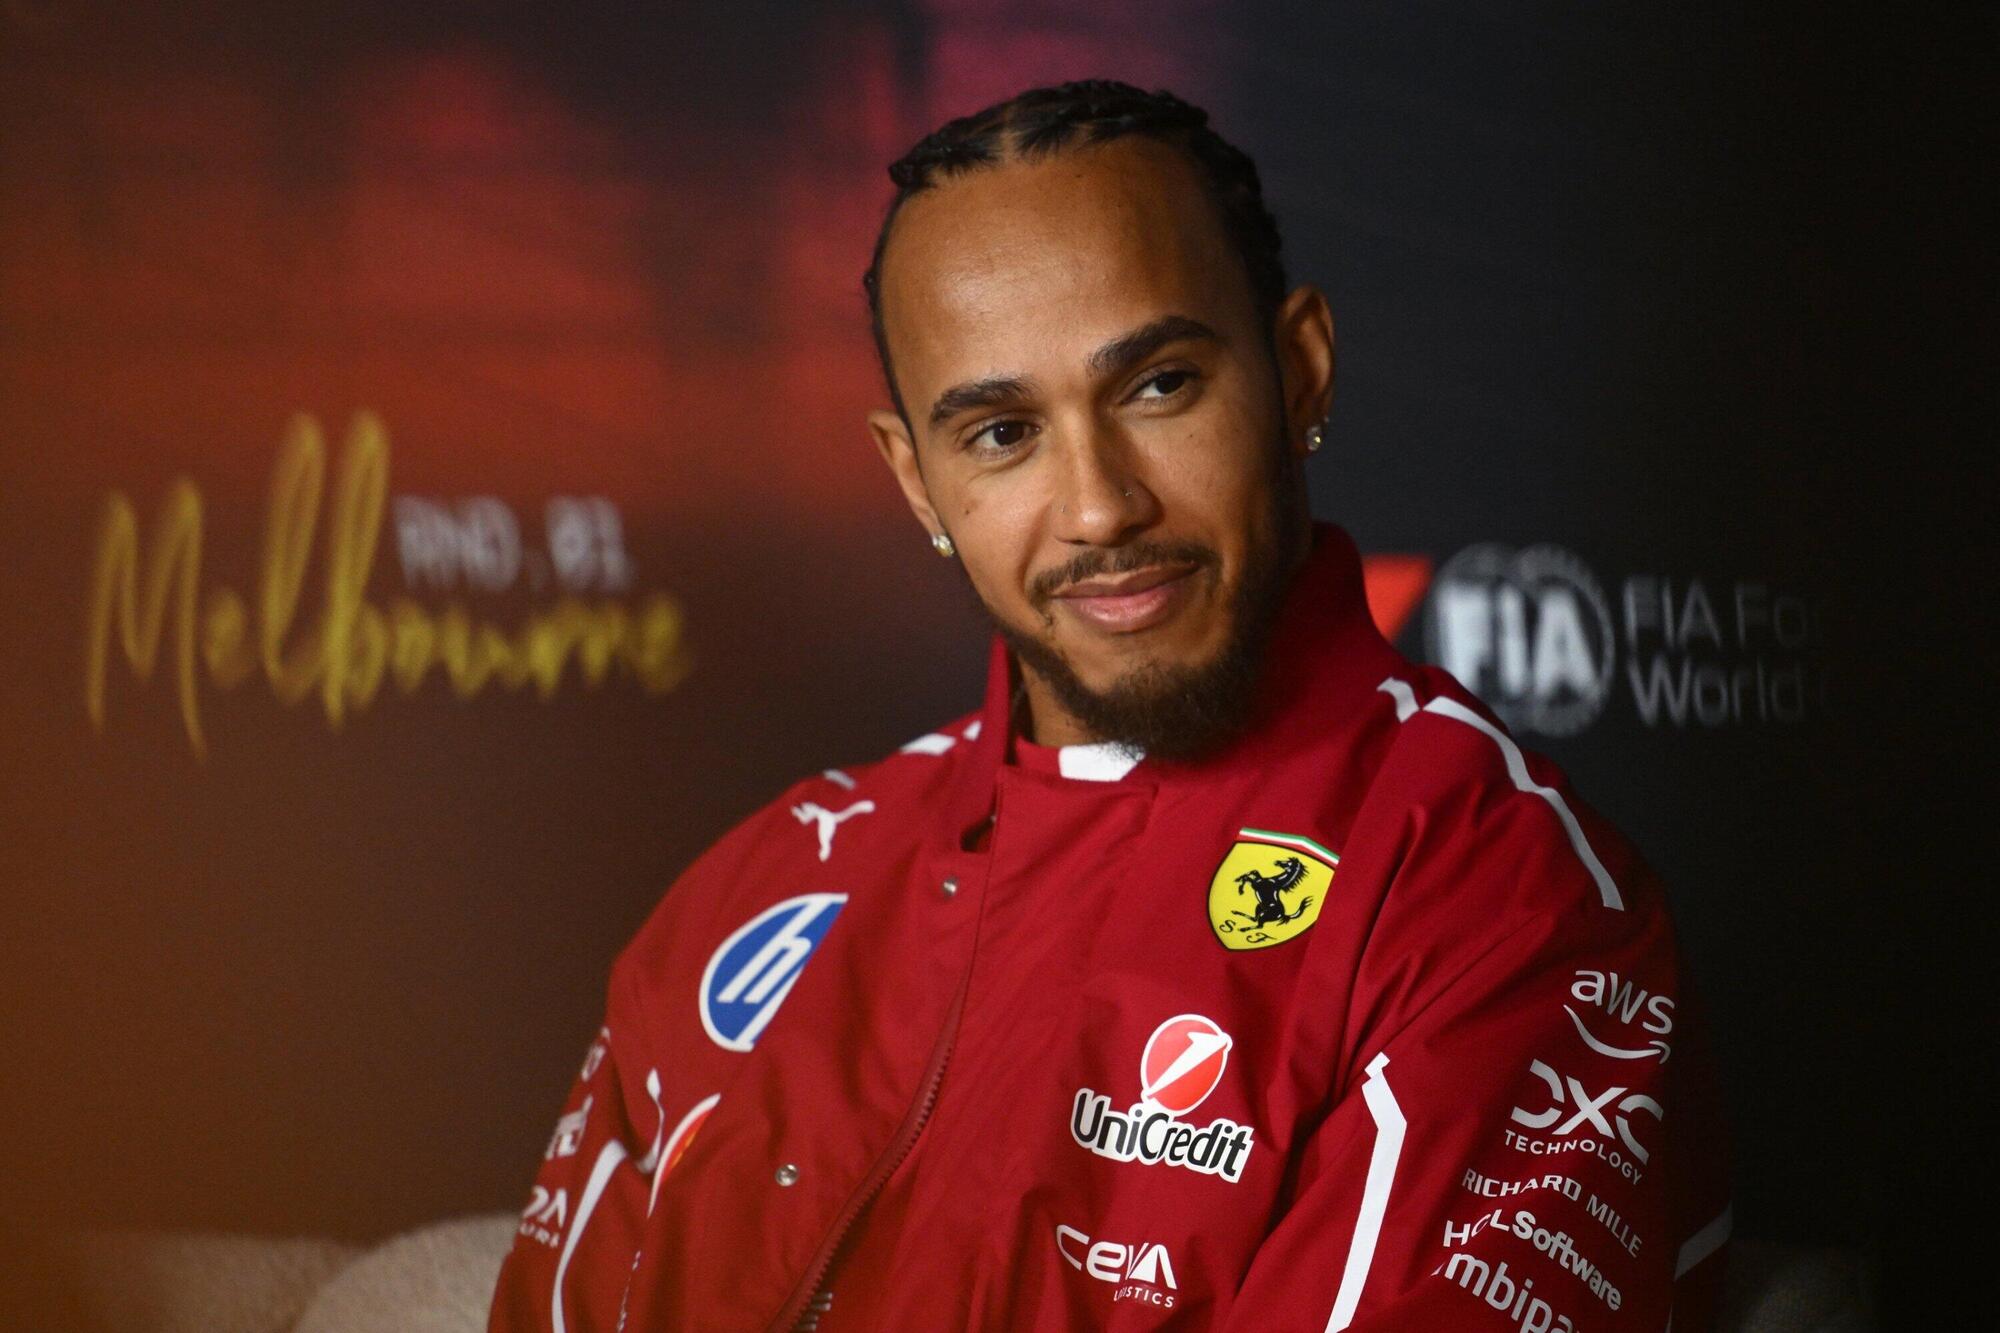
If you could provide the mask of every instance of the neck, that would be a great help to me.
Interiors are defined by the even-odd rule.
[[[1052,689],[1042,677],[1025,664],[1021,664],[1022,688],[1016,699],[1016,731],[1037,744],[1051,747],[1100,742],[1106,738],[1095,734],[1078,719],[1064,708]]]

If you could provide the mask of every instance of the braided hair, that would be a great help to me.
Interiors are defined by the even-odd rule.
[[[1253,159],[1209,129],[1207,112],[1162,89],[1148,93],[1120,81],[1092,79],[1034,88],[947,123],[927,135],[887,169],[898,190],[887,209],[862,283],[869,305],[872,333],[885,379],[897,411],[909,422],[894,376],[881,313],[880,272],[891,225],[906,199],[958,174],[1010,160],[1035,160],[1077,144],[1092,144],[1137,133],[1170,144],[1188,156],[1219,212],[1228,238],[1244,266],[1266,337],[1287,289],[1279,228],[1264,203]]]

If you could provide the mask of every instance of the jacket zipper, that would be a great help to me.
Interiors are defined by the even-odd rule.
[[[969,964],[945,1019],[941,1034],[929,1060],[921,1097],[912,1107],[892,1144],[845,1206],[834,1227],[808,1269],[806,1275],[770,1327],[772,1333],[792,1333],[811,1315],[811,1327],[830,1304],[831,1292],[821,1293],[838,1248],[870,1202],[911,1152],[935,1104],[954,1043],[971,971]]]

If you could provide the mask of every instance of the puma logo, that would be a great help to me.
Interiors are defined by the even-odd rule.
[[[791,807],[791,811],[801,824],[817,824],[818,858],[823,862],[829,860],[835,830],[841,822],[856,815],[872,812],[876,809],[874,801],[864,799],[836,812],[812,802],[805,802]]]

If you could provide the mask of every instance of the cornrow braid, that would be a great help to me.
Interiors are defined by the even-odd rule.
[[[1218,209],[1228,237],[1245,268],[1259,317],[1267,333],[1288,288],[1279,227],[1264,203],[1255,162],[1208,126],[1208,113],[1165,90],[1145,91],[1115,80],[1091,79],[1034,88],[947,123],[927,135],[887,169],[897,191],[887,209],[862,283],[869,306],[872,333],[891,399],[907,424],[909,420],[896,383],[881,314],[880,273],[890,227],[907,199],[959,174],[1011,160],[1036,160],[1076,145],[1097,143],[1135,134],[1166,142],[1188,155]]]

